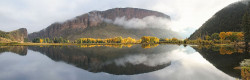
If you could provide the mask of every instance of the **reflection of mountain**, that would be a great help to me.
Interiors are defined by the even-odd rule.
[[[177,46],[172,46],[168,48],[164,47],[165,46],[160,46],[153,48],[143,49],[140,45],[136,45],[129,48],[126,47],[124,48],[102,47],[82,48],[75,46],[51,46],[43,47],[33,46],[29,46],[29,49],[36,51],[38,51],[56,61],[63,61],[76,66],[77,67],[87,70],[91,72],[106,72],[111,74],[120,75],[130,75],[143,73],[155,71],[163,68],[169,65],[170,65],[170,61],[167,61],[167,62],[154,65],[155,66],[144,64],[143,62],[139,63],[128,62],[122,63],[126,65],[120,65],[115,62],[115,60],[126,57],[132,55],[145,55],[148,57],[153,56],[151,55],[157,54],[164,53],[164,51],[171,51],[177,48]],[[152,59],[146,59],[149,60],[154,60]]]
[[[241,61],[250,57],[250,55],[245,53],[240,53],[241,51],[236,52],[232,52],[232,54],[230,51],[230,55],[228,54],[224,54],[222,53],[224,49],[225,48],[216,47],[218,48],[202,48],[192,47],[197,51],[207,60],[217,68],[227,74],[233,77],[234,77],[240,78],[241,76],[241,72],[239,70],[233,69],[238,66]],[[234,51],[233,49],[232,51]]]
[[[23,56],[26,55],[27,55],[27,47],[25,46],[0,46],[0,53],[7,52],[12,52]]]

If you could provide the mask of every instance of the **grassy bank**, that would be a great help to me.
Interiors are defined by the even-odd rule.
[[[33,43],[29,42],[23,43],[18,43],[14,42],[16,43],[0,43],[0,46],[44,46],[42,45],[46,46],[46,45],[50,46],[51,45],[53,46],[60,45],[58,46],[63,45],[114,45],[129,44],[170,44],[185,45],[200,45],[198,44],[190,44],[176,43],[81,43],[83,44],[75,43]],[[233,44],[214,44],[211,46],[236,46]],[[240,46],[245,46],[243,45],[237,45]]]
[[[74,43],[0,43],[0,46],[44,46],[42,45],[47,46],[45,45],[49,46],[52,45],[50,46],[63,45],[112,45],[127,44],[141,44],[139,43],[84,43],[80,44]]]

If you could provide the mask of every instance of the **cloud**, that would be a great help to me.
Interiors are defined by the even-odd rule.
[[[6,31],[9,31],[24,27],[27,28],[28,28],[29,33],[36,31],[42,30],[44,28],[55,22],[59,22],[64,21],[78,15],[85,13],[83,10],[85,9],[78,5],[86,5],[84,4],[88,2],[87,1],[75,0],[71,2],[72,1],[64,0],[42,0],[38,1],[30,0],[17,0],[19,1],[13,0],[1,0],[0,3],[0,29],[2,29]],[[81,10],[78,8],[82,8],[82,10]]]
[[[137,55],[130,55],[123,58],[118,59],[114,60],[114,63],[119,66],[126,66],[127,63],[133,64],[134,65],[143,64],[147,66],[155,67],[155,66],[167,64],[171,62],[168,58],[167,55],[169,54],[158,54],[150,55],[141,54]]]
[[[122,26],[129,29],[130,28],[142,29],[147,28],[156,28],[167,29],[171,29],[169,28],[170,22],[170,20],[166,18],[159,17],[153,16],[148,16],[141,19],[137,18],[133,18],[128,20],[125,16],[121,17],[118,17],[113,21],[109,19],[104,19],[103,18],[104,22],[111,23],[117,25]]]
[[[163,12],[171,16],[173,24],[169,27],[173,28],[173,30],[181,33],[182,34],[189,34],[189,35],[197,29],[210,18],[218,11],[220,10],[226,6],[234,2],[239,1],[237,0],[206,0],[208,1],[202,0],[175,0],[167,1],[169,0],[165,0],[161,1],[158,1],[157,4],[152,7],[153,10],[155,10]],[[190,31],[186,31],[187,28],[191,28],[194,30]]]
[[[125,56],[121,58],[116,59],[113,61],[109,61],[105,63],[108,64],[109,64],[113,62],[114,63],[119,66],[126,66],[127,63],[129,63],[134,65],[143,64],[147,66],[155,67],[155,66],[167,64],[171,63],[171,61],[174,61],[179,60],[185,56],[181,56],[180,54],[190,54],[194,53],[193,49],[191,47],[187,48],[183,49],[185,48],[176,47],[178,48],[174,48],[170,50],[165,51],[161,53],[157,53],[145,54],[141,53],[130,55]],[[190,49],[191,49],[191,52],[187,50]],[[201,61],[200,59],[199,61]]]
[[[134,64],[132,65],[142,64],[153,67],[171,62],[171,65],[168,66],[160,70],[148,73],[138,75],[134,76],[127,76],[130,77],[130,80],[232,80],[236,79],[232,77],[219,70],[205,59],[200,54],[190,47],[182,48],[184,47],[178,47],[178,48],[168,51],[161,53],[143,54],[137,53],[139,54],[129,55],[113,60],[115,61],[112,62],[119,66],[126,66],[127,63]]]

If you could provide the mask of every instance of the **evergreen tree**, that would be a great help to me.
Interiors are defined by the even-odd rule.
[[[220,39],[219,34],[220,33],[213,33],[211,36],[212,39],[215,40],[219,40]]]
[[[250,32],[250,17],[249,13],[250,7],[250,2],[248,3],[249,5],[248,6],[248,10],[247,11],[243,17],[242,24],[243,29],[244,37],[246,48],[248,48],[248,44],[250,40],[250,34],[249,36]]]

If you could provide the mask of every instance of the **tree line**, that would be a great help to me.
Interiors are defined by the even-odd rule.
[[[80,44],[85,43],[144,43],[164,43],[181,44],[195,44],[204,45],[221,44],[230,44],[232,42],[237,42],[244,41],[244,33],[242,32],[222,32],[218,33],[214,33],[211,35],[206,35],[204,39],[199,38],[195,40],[191,40],[185,39],[183,40],[175,38],[170,38],[160,39],[156,37],[150,36],[144,36],[137,40],[133,38],[130,37],[124,38],[120,36],[118,37],[102,39],[88,38],[80,38],[72,42],[71,42],[68,40],[61,37],[57,38],[49,39],[51,38],[36,38],[31,41],[34,43],[76,43]]]
[[[243,17],[241,26],[243,27],[243,32],[245,36],[244,38],[245,42],[246,50],[248,50],[249,45],[248,45],[250,41],[250,13],[249,15],[250,11],[249,13],[250,9],[250,5],[249,4],[246,12]],[[250,2],[247,3],[250,4]]]
[[[65,39],[61,37],[57,38],[58,37],[54,38],[50,39],[51,38],[36,38],[31,41],[34,43],[79,43],[77,44],[86,43],[159,43],[159,38],[150,36],[146,36],[140,37],[142,38],[137,40],[135,39],[130,37],[124,38],[120,36],[118,37],[103,39],[87,38],[80,38],[74,41],[71,41],[67,39]]]
[[[61,37],[56,37],[51,39],[49,38],[36,38],[31,41],[34,43],[69,43],[71,42],[67,39],[65,39]]]
[[[191,40],[185,39],[183,40],[175,38],[170,38],[160,39],[156,37],[150,36],[144,36],[137,40],[133,38],[130,37],[124,38],[120,36],[118,37],[102,39],[88,38],[80,38],[74,41],[71,41],[71,42],[67,39],[65,39],[61,37],[57,38],[58,37],[54,38],[50,39],[51,38],[36,38],[31,41],[34,43],[76,43],[80,44],[85,43],[164,43],[181,44],[227,44],[233,42],[237,42],[242,41],[244,40],[244,36],[243,32],[221,32],[219,33],[213,33],[212,35],[208,35],[203,39],[199,38],[195,40]]]
[[[221,32],[219,33],[214,33],[211,35],[207,35],[206,34],[205,39],[199,38],[195,40],[191,40],[187,39],[182,40],[175,38],[167,39],[169,38],[161,39],[160,38],[160,43],[166,43],[181,44],[198,44],[205,45],[220,44],[228,44],[232,42],[237,42],[242,41],[244,40],[244,36],[243,32]]]
[[[100,39],[90,38],[80,38],[74,41],[74,43],[138,43],[141,41],[131,38],[132,37],[123,38],[121,36],[117,37],[104,39]]]
[[[73,43],[157,43],[159,42],[159,38],[150,36],[144,36],[140,38],[142,39],[137,40],[135,39],[130,37],[124,38],[120,36],[118,37],[104,39],[100,39],[88,38],[80,38]]]

